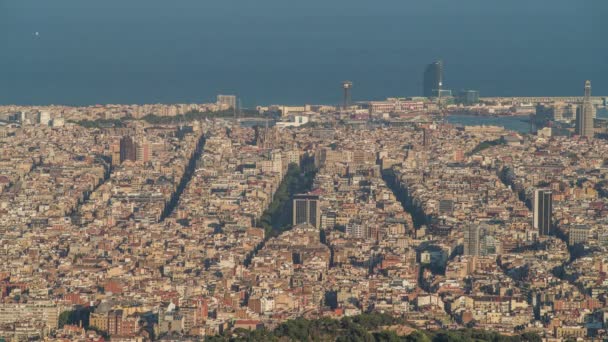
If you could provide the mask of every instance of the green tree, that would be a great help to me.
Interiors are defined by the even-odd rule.
[[[404,340],[407,342],[431,342],[431,339],[424,333],[420,331],[415,331],[410,334],[411,335],[406,336]]]
[[[58,321],[58,325],[60,329],[63,328],[64,325],[69,324],[70,320],[70,316],[72,315],[72,311],[63,311],[59,316]]]

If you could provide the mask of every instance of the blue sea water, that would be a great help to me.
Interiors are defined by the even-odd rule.
[[[274,0],[102,0],[0,0],[0,104],[62,104],[203,102],[213,100],[217,93],[237,93],[246,106],[265,104],[340,103],[340,82],[347,79],[354,81],[353,100],[380,99],[391,96],[420,95],[422,72],[425,64],[441,58],[445,65],[445,87],[457,90],[463,88],[480,89],[482,96],[545,95],[579,95],[586,79],[592,80],[595,95],[608,94],[608,46],[606,42],[608,5],[607,0],[519,0],[499,1],[477,0],[316,0],[296,1]]]

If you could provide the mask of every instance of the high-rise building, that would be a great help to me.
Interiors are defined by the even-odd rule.
[[[40,111],[38,115],[38,123],[41,125],[45,126],[49,126],[51,119],[51,117],[50,112],[46,111]]]
[[[475,104],[479,102],[479,91],[475,90],[462,90],[459,95],[459,101],[465,105],[470,105]]]
[[[423,131],[423,146],[430,146],[431,144],[432,135],[431,131],[427,128],[424,128]]]
[[[235,95],[217,95],[217,105],[221,107],[220,109],[236,109],[237,107],[237,99]]]
[[[65,124],[65,119],[60,117],[57,117],[53,119],[51,123],[52,127],[63,127]]]
[[[130,136],[125,136],[121,138],[120,143],[120,161],[121,163],[127,160],[134,161],[138,160],[137,159],[137,155],[136,146],[133,140]]]
[[[437,61],[432,63],[427,66],[424,72],[423,83],[423,97],[434,97],[438,96],[442,88],[443,84],[443,65],[442,61]]]
[[[454,201],[450,199],[442,199],[439,201],[438,210],[440,215],[452,215],[454,210]]]
[[[494,236],[490,234],[489,235],[486,229],[485,233],[482,228],[482,231],[480,241],[479,254],[483,256],[495,254],[498,254],[498,242]]]
[[[553,120],[563,122],[571,122],[573,118],[576,118],[577,106],[576,104],[566,103],[555,103],[553,106]]]
[[[591,82],[586,80],[585,87],[585,93],[582,105],[578,108],[577,112],[576,123],[576,134],[582,137],[585,137],[589,139],[593,139],[594,135],[594,107],[591,101]]]
[[[293,199],[293,224],[294,226],[299,224],[306,223],[318,228],[320,227],[320,218],[321,220],[319,201],[319,196],[313,195],[301,194],[303,195],[295,195]]]
[[[534,197],[534,214],[534,228],[538,230],[540,236],[545,236],[550,235],[551,231],[552,217],[552,191],[548,189],[536,189]]]
[[[361,222],[351,222],[349,223],[348,223],[345,230],[346,234],[354,238],[365,238],[367,237],[367,233],[365,225],[364,227]]]
[[[142,141],[136,144],[136,160],[139,162],[147,163],[150,159],[150,145],[145,138]]]
[[[352,98],[351,91],[353,84],[351,81],[345,81],[342,83],[343,93],[344,91],[343,98],[343,108],[346,109],[351,105]]]
[[[588,241],[590,233],[590,227],[587,225],[575,225],[570,228],[569,233],[569,245],[584,244]]]
[[[480,256],[480,249],[479,251],[480,244],[480,226],[476,224],[470,224],[465,228],[464,233],[464,255],[473,256]]]

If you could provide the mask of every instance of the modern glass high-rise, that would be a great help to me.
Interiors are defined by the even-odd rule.
[[[320,227],[320,218],[321,220],[319,201],[319,196],[313,195],[295,195],[293,199],[293,213],[292,222],[294,226],[299,224],[306,223],[318,228]]]
[[[586,137],[589,139],[593,139],[594,135],[594,108],[591,102],[591,82],[586,80],[585,87],[585,93],[582,105],[578,108],[577,112],[576,121],[576,134],[582,137]]]
[[[548,189],[536,189],[534,197],[534,213],[533,211],[534,219],[534,228],[538,230],[540,236],[545,236],[550,235],[551,231],[552,215],[552,191]]]
[[[461,102],[466,105],[470,105],[475,104],[479,102],[479,91],[475,90],[461,90],[459,97],[460,102]]]
[[[443,61],[435,61],[427,66],[424,72],[423,85],[423,97],[436,97],[439,93],[442,88],[443,84]]]

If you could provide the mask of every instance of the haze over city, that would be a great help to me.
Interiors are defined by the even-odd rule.
[[[207,341],[211,342],[364,341],[480,341],[547,342],[608,340],[608,53],[602,21],[608,5],[603,1],[414,1],[240,1],[232,0],[128,1],[0,1],[0,295],[0,341]]]

